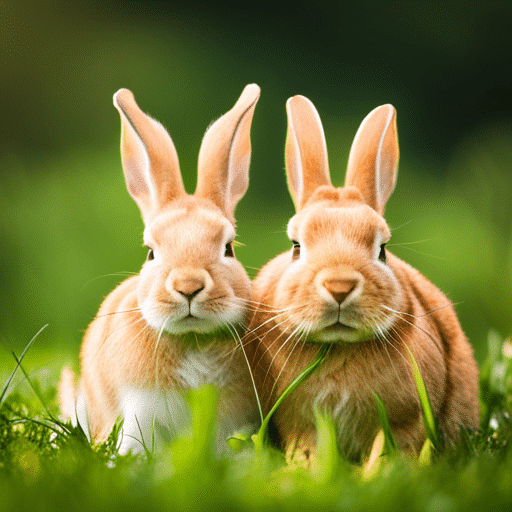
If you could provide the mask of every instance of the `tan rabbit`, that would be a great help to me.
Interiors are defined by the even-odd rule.
[[[314,408],[324,411],[335,421],[339,450],[354,462],[366,456],[380,427],[374,392],[384,401],[398,447],[416,453],[426,439],[407,347],[414,353],[430,395],[433,409],[446,441],[456,440],[460,427],[475,428],[479,425],[477,371],[471,348],[460,326],[450,301],[420,273],[390,253],[385,247],[392,234],[383,217],[385,205],[394,188],[397,174],[398,154],[395,110],[390,104],[378,107],[368,115],[359,128],[351,149],[344,187],[336,188],[331,184],[323,129],[316,109],[306,97],[296,96],[287,101],[288,131],[286,146],[286,164],[288,184],[297,212],[287,226],[292,248],[265,264],[253,282],[253,299],[262,304],[251,323],[246,345],[253,350],[253,368],[264,407],[267,411],[290,382],[318,353],[322,344],[329,343],[331,347],[323,364],[280,405],[275,414],[274,422],[279,440],[289,459],[314,459],[316,447]]]
[[[121,88],[114,96],[114,104],[121,116],[122,128],[121,144],[122,162],[128,190],[140,208],[145,225],[144,244],[149,247],[148,257],[139,274],[124,281],[104,301],[97,316],[87,330],[80,353],[81,376],[76,393],[70,370],[64,369],[60,387],[61,406],[65,415],[77,419],[89,436],[100,441],[106,439],[119,415],[124,418],[119,453],[143,451],[143,443],[151,450],[153,443],[187,425],[189,413],[183,396],[186,389],[210,382],[219,388],[217,447],[221,452],[226,445],[225,440],[233,430],[252,424],[257,418],[256,400],[246,361],[241,350],[240,336],[247,321],[250,281],[244,269],[234,256],[233,241],[235,237],[234,212],[237,203],[246,191],[251,150],[250,130],[254,109],[259,97],[260,88],[253,84],[247,86],[233,109],[216,121],[206,132],[199,155],[197,188],[193,196],[187,194],[182,183],[176,151],[172,141],[162,125],[142,112],[130,91]]]

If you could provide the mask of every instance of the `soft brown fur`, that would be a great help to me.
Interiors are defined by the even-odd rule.
[[[80,352],[81,376],[76,392],[69,369],[64,369],[60,387],[61,410],[68,417],[73,417],[79,396],[86,401],[86,426],[95,440],[104,440],[123,411],[121,407],[124,389],[182,392],[191,387],[198,371],[194,367],[194,353],[201,359],[197,366],[210,364],[218,372],[203,379],[219,387],[219,418],[227,417],[240,427],[257,414],[256,401],[238,337],[247,318],[247,306],[250,295],[250,281],[244,269],[231,252],[234,233],[234,209],[247,188],[250,153],[250,127],[255,106],[259,96],[259,88],[254,84],[247,86],[235,106],[208,129],[202,143],[199,161],[197,190],[194,195],[187,195],[182,183],[176,151],[170,137],[162,126],[139,109],[130,91],[122,88],[114,97],[114,104],[120,113],[122,124],[121,154],[128,190],[139,206],[145,224],[144,241],[152,250],[139,275],[127,279],[108,295],[86,333]],[[223,333],[217,329],[228,326]]]
[[[290,98],[287,105],[289,125],[286,154],[288,183],[298,211],[288,225],[289,238],[300,242],[300,250],[292,249],[276,257],[262,268],[253,283],[253,297],[261,306],[252,319],[246,343],[253,350],[252,365],[264,410],[268,410],[287,386],[320,350],[321,342],[332,343],[324,363],[282,403],[275,413],[274,420],[278,436],[289,460],[314,458],[316,443],[314,412],[315,406],[330,415],[335,423],[339,448],[349,459],[357,461],[366,456],[380,427],[374,393],[378,394],[385,404],[395,438],[400,448],[417,454],[426,438],[407,347],[413,352],[429,392],[434,412],[446,441],[456,440],[460,427],[475,428],[479,425],[477,371],[471,348],[460,326],[453,308],[446,296],[417,271],[386,250],[386,262],[380,261],[381,246],[390,239],[390,231],[382,216],[385,204],[394,187],[398,160],[398,150],[394,108],[389,105],[375,109],[363,122],[352,147],[344,189],[332,187],[327,166],[327,155],[322,127],[314,106],[305,97]],[[331,326],[337,319],[346,326]]]

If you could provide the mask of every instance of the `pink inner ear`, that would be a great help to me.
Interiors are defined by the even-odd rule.
[[[289,188],[297,209],[302,208],[317,188],[324,185],[332,186],[329,173],[327,151],[323,129],[319,115],[311,101],[302,96],[294,96],[287,101],[288,130],[287,135],[285,157]]]
[[[144,177],[147,173],[148,159],[144,156],[145,150],[142,144],[131,127],[126,122],[122,128],[121,150],[123,167],[128,190],[134,199],[145,196],[149,196],[150,191]],[[143,173],[138,172],[142,169]]]
[[[398,143],[396,127],[396,110],[390,105],[384,105],[373,110],[363,121],[358,130],[351,148],[345,182],[345,186],[352,186],[359,189],[368,205],[375,209],[378,213],[383,214],[385,205],[395,187],[398,163]]]
[[[396,110],[389,104],[389,111],[386,125],[383,132],[379,146],[377,165],[379,180],[379,197],[378,195],[379,207],[383,212],[386,204],[394,189],[396,182],[399,157],[399,153],[396,120]]]
[[[178,159],[173,142],[163,126],[140,110],[131,92],[125,89],[120,89],[114,96],[114,104],[121,116],[122,128],[121,150],[123,167],[128,190],[137,203],[145,220],[156,211],[161,210],[164,206],[177,197],[185,194],[180,172]]]
[[[199,155],[198,170],[198,181],[195,196],[211,199],[225,214],[228,218],[232,218],[237,203],[247,190],[248,184],[248,174],[251,154],[250,131],[255,106],[259,98],[260,88],[255,84],[249,84],[244,90],[234,107],[215,122],[208,130],[204,136]]]
[[[243,157],[240,156],[236,165],[234,163],[233,168],[231,173],[230,171],[231,181],[230,209],[234,212],[236,206],[247,190],[248,186],[248,176],[244,169],[248,169],[250,164],[250,145]]]

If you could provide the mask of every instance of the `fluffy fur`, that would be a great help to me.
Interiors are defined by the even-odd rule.
[[[250,127],[255,106],[259,97],[259,87],[254,84],[247,86],[233,109],[216,121],[206,133],[200,150],[197,187],[194,195],[186,195],[181,178],[177,156],[172,140],[162,126],[139,109],[130,90],[122,89],[114,95],[114,104],[122,118],[121,155],[128,190],[140,208],[145,225],[144,242],[149,248],[148,258],[138,275],[125,280],[105,299],[96,317],[87,330],[80,353],[81,376],[76,393],[69,369],[64,370],[60,388],[61,408],[64,414],[78,421],[93,440],[105,440],[119,416],[125,417],[120,452],[142,451],[144,442],[150,449],[157,434],[170,434],[187,423],[188,413],[183,398],[184,391],[209,382],[219,388],[219,430],[217,443],[220,452],[226,446],[225,439],[231,428],[241,428],[253,422],[257,416],[256,402],[239,337],[247,320],[250,281],[243,267],[235,258],[232,245],[235,235],[234,208],[247,189],[250,154]]]
[[[410,452],[418,452],[425,439],[420,407],[407,349],[411,350],[418,363],[432,401],[432,407],[446,441],[456,440],[460,427],[475,428],[479,425],[477,371],[471,348],[460,326],[453,308],[446,296],[417,271],[390,253],[384,246],[392,235],[383,217],[384,207],[395,185],[398,161],[398,146],[394,108],[390,104],[377,108],[363,121],[352,146],[344,188],[335,188],[330,181],[324,135],[319,117],[312,103],[304,97],[296,96],[287,102],[289,125],[286,148],[287,181],[298,212],[288,224],[288,235],[294,247],[265,264],[253,282],[253,297],[261,306],[252,319],[246,342],[253,352],[252,365],[263,406],[267,411],[287,386],[318,352],[322,343],[331,344],[327,358],[319,368],[280,405],[273,418],[278,438],[289,459],[313,459],[316,448],[314,409],[319,408],[332,417],[335,423],[339,448],[351,460],[357,461],[366,456],[380,427],[374,393],[378,394],[386,406],[394,436],[399,447]]]

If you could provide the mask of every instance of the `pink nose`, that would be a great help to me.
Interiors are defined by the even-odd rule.
[[[338,303],[341,304],[355,288],[357,284],[357,281],[352,279],[328,279],[323,282],[323,286]]]
[[[194,278],[182,278],[184,279],[179,279],[174,282],[174,290],[186,297],[190,302],[193,297],[197,295],[200,291],[204,289],[205,284],[202,280]]]

